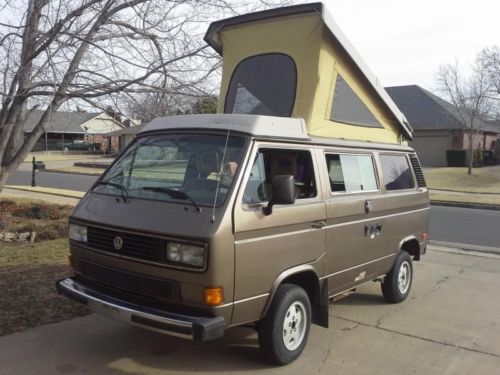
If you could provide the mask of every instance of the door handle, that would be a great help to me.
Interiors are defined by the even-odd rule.
[[[322,220],[320,221],[315,222],[312,224],[312,228],[319,229],[320,229],[326,226],[326,221]]]

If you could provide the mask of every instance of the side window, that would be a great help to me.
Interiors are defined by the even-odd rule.
[[[249,204],[265,202],[271,199],[271,183],[274,176],[279,175],[294,175],[296,199],[302,199],[316,197],[317,195],[314,172],[311,155],[308,151],[296,150],[274,149],[260,149],[255,159],[247,185],[244,192],[243,203]]]
[[[350,193],[368,191],[373,191],[378,189],[374,170],[373,160],[371,155],[328,154],[326,154],[326,160],[331,189],[333,193],[339,192]]]
[[[232,113],[255,114],[289,117],[292,113],[296,92],[297,72],[295,63],[290,56],[279,53],[271,53],[249,57],[240,62],[233,72],[227,92],[224,113]]]
[[[379,128],[383,127],[378,120],[349,85],[345,79],[338,73],[336,81],[330,118],[333,121],[362,126]]]
[[[385,187],[387,191],[406,189],[414,188],[415,184],[413,178],[407,159],[405,155],[379,155],[380,159]]]

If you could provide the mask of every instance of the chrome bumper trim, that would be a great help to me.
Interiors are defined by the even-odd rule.
[[[206,341],[221,337],[224,333],[225,325],[223,317],[200,317],[173,313],[147,308],[110,297],[85,286],[71,278],[67,278],[56,282],[56,287],[58,292],[82,304],[86,305],[88,309],[114,319],[125,322],[158,332],[179,337],[190,339],[196,341]]]

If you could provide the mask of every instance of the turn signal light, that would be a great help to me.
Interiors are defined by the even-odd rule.
[[[205,303],[212,306],[221,305],[223,302],[223,295],[222,288],[218,287],[214,288],[205,288],[204,295],[205,299]]]

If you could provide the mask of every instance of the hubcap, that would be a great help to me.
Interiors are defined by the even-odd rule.
[[[299,301],[294,301],[290,306],[285,314],[285,318],[283,322],[283,341],[285,346],[288,350],[292,351],[298,348],[302,342],[304,338],[306,329],[307,320],[307,316],[306,309],[303,303]]]
[[[401,265],[398,276],[398,288],[401,294],[405,294],[408,290],[410,285],[411,275],[411,271],[410,264],[406,261],[401,264]]]

